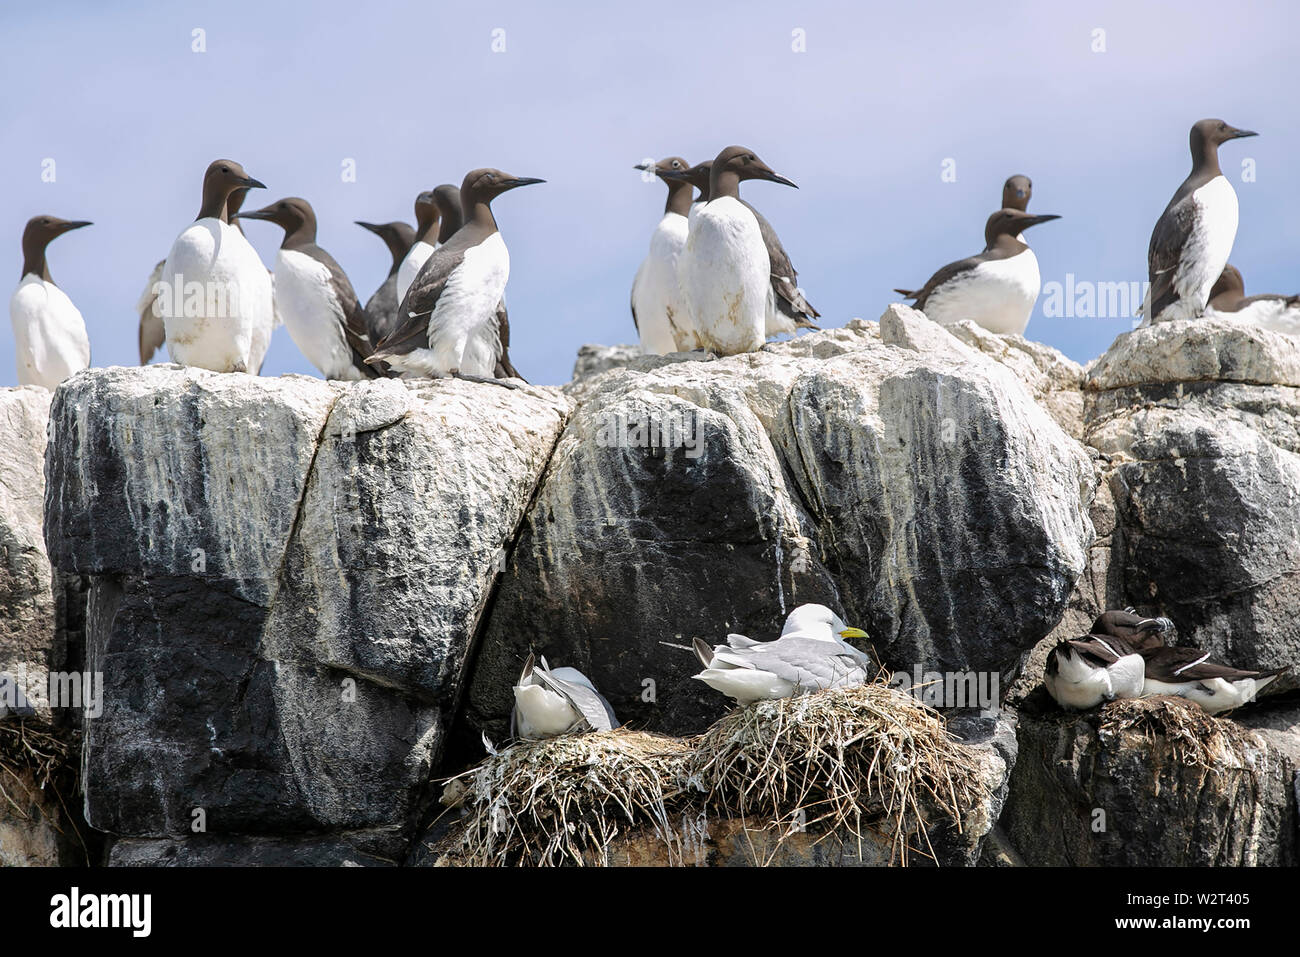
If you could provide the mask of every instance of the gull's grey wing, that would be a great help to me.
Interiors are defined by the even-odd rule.
[[[784,638],[772,642],[762,643],[742,651],[734,650],[730,653],[742,656],[755,668],[768,672],[797,685],[803,690],[837,687],[860,683],[866,679],[866,670],[851,656],[832,644],[814,639],[798,638]]]
[[[555,677],[550,671],[538,668],[535,673],[549,689],[566,697],[573,706],[583,717],[593,731],[611,730],[617,723],[612,709],[607,701],[598,692],[579,684]]]

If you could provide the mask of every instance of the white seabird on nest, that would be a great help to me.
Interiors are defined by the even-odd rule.
[[[570,731],[586,730],[603,731],[618,727],[618,721],[611,706],[582,672],[568,667],[550,669],[544,657],[536,661],[530,653],[514,689],[515,703],[511,718],[511,734],[520,738],[532,741],[558,736]]]
[[[772,700],[824,689],[848,687],[864,683],[872,670],[871,658],[843,639],[868,637],[864,631],[849,626],[825,605],[808,604],[796,608],[788,617],[780,637],[776,641],[762,642],[737,634],[728,635],[726,644],[710,647],[700,639],[694,639],[693,648],[706,669],[695,677],[744,706],[760,700]]]

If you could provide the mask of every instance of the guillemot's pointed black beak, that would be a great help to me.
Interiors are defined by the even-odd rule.
[[[68,221],[63,224],[62,229],[65,232],[93,225],[92,221]]]
[[[763,165],[759,165],[755,170],[754,178],[759,178],[798,189],[794,182]]]
[[[1059,214],[1043,214],[1030,217],[1022,222],[1022,228],[1027,228],[1054,220],[1062,218]]]
[[[1232,139],[1250,137],[1259,135],[1256,131],[1237,129],[1233,128],[1228,135],[1228,139]]]
[[[251,177],[246,177],[239,183],[246,188],[267,188],[264,183]]]
[[[502,186],[507,190],[529,185],[545,183],[545,179],[526,177],[517,177],[503,181]]]
[[[640,164],[636,164],[633,168],[639,171],[645,171],[650,170],[655,168],[656,164],[652,163],[642,163]]]
[[[667,169],[663,170],[656,170],[657,175],[665,179],[676,181],[686,180],[690,176],[690,171],[684,170],[676,170]]]
[[[378,235],[382,233],[382,227],[376,224],[360,221],[354,221],[354,223]]]
[[[272,219],[274,211],[273,207],[269,207],[263,209],[251,211],[240,211],[235,214],[235,218],[242,219],[264,220],[268,221]]]

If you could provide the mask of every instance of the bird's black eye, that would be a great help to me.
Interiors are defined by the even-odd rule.
[[[229,173],[230,171],[228,167],[227,167],[222,166],[219,170],[223,173]]]

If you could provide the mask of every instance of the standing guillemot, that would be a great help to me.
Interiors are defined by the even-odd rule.
[[[10,301],[10,315],[15,341],[15,355],[18,380],[21,385],[37,385],[52,390],[67,377],[90,366],[90,347],[84,320],[72,301],[52,280],[46,258],[47,245],[64,233],[90,225],[90,221],[70,221],[47,215],[33,217],[24,228],[21,245],[24,259],[19,284]]]
[[[1244,281],[1239,271],[1228,263],[1211,290],[1205,313],[1205,317],[1218,316],[1251,323],[1272,331],[1294,336],[1300,336],[1300,295],[1286,296],[1271,294],[1261,294],[1249,297],[1245,296]]]
[[[1252,131],[1237,129],[1216,118],[1198,121],[1192,128],[1189,139],[1194,168],[1171,199],[1152,231],[1148,250],[1149,289],[1139,312],[1146,323],[1200,317],[1203,313],[1212,288],[1229,259],[1238,225],[1238,200],[1231,185],[1219,167],[1218,146],[1232,139],[1257,135]]]
[[[399,325],[367,361],[373,364],[382,360],[406,375],[440,377],[455,376],[477,382],[518,376],[508,357],[509,334],[502,306],[509,270],[509,254],[490,207],[491,201],[504,192],[545,180],[512,176],[496,169],[482,168],[467,173],[460,190],[460,200],[465,224],[430,256],[399,307]]]
[[[681,321],[685,310],[677,273],[678,260],[686,242],[688,230],[687,216],[691,205],[692,184],[684,179],[668,179],[665,173],[683,172],[688,168],[685,160],[679,157],[670,157],[654,163],[637,164],[634,169],[653,172],[667,185],[668,193],[663,214],[651,236],[649,251],[637,270],[632,286],[630,303],[633,321],[638,333],[642,354],[659,355],[682,351],[674,331],[675,323]]]
[[[744,180],[761,179],[793,187],[794,183],[772,170],[748,148],[731,145],[717,155],[710,171],[710,200],[700,208],[689,228],[687,242],[679,262],[682,290],[700,346],[722,357],[759,350],[766,340],[766,326],[772,288],[772,267],[763,231],[752,208],[740,201],[739,184]]]
[[[986,249],[979,254],[947,265],[934,274],[920,291],[894,289],[902,296],[916,300],[915,307],[935,322],[946,325],[970,319],[992,332],[1000,334],[1023,334],[1040,290],[1040,276],[1036,256],[1020,237],[1023,231],[1035,225],[1061,218],[1053,214],[1034,215],[1012,208],[1004,208],[989,216],[985,230]]]
[[[141,365],[146,365],[165,341],[165,329],[160,309],[156,307],[159,297],[163,272],[166,263],[165,259],[157,262],[136,305],[136,311],[139,317],[139,327],[138,340]],[[235,218],[249,190],[240,188],[231,193],[226,205],[227,221],[242,233],[242,228]],[[256,371],[260,372],[261,364],[259,360]],[[262,349],[260,354],[264,357],[266,349]]]
[[[345,273],[336,261],[316,243],[317,221],[311,205],[304,199],[290,196],[257,211],[239,213],[239,218],[272,222],[284,230],[285,235],[277,255],[274,279],[275,308],[299,349],[328,380],[355,380],[376,377],[379,373],[365,361],[373,349],[368,337],[368,320]]]
[[[1071,710],[1084,710],[1117,698],[1137,698],[1143,693],[1145,664],[1141,655],[1119,638],[1091,635],[1081,638],[1062,641],[1049,653],[1044,672],[1043,684],[1052,698],[1062,707]]]
[[[572,731],[607,731],[620,726],[613,708],[583,673],[571,667],[550,668],[543,656],[539,662],[530,654],[513,689],[515,701],[511,716],[511,734],[525,740],[534,741],[557,736]]]
[[[765,322],[765,339],[782,334],[794,335],[798,328],[820,329],[812,320],[820,315],[807,301],[798,287],[798,274],[773,227],[753,205],[742,199],[741,203],[750,210],[758,223],[768,256],[770,277],[771,295],[766,303]],[[710,181],[712,161],[707,161],[671,177],[684,179],[699,190],[699,198],[692,204],[688,213],[688,227],[699,209],[707,205],[711,197]]]
[[[399,303],[405,296],[416,276],[436,247],[437,242],[440,214],[439,208],[435,201],[433,189],[417,194],[414,206],[416,221],[415,240],[409,249],[399,267],[396,289]]]
[[[1157,647],[1140,652],[1145,664],[1145,680],[1143,696],[1172,695],[1192,700],[1208,713],[1214,714],[1235,708],[1255,700],[1257,694],[1289,668],[1283,667],[1264,671],[1244,670],[1210,661],[1208,653],[1190,647]]]
[[[379,225],[356,220],[356,224],[379,236],[385,243],[392,258],[391,267],[385,279],[365,304],[364,313],[368,320],[368,334],[371,342],[376,343],[393,330],[397,323],[397,312],[400,301],[397,295],[397,273],[402,262],[416,240],[413,228],[404,222],[392,222]]]
[[[168,287],[159,300],[169,354],[176,363],[222,372],[258,372],[275,321],[271,276],[242,232],[228,222],[227,205],[232,191],[265,186],[245,173],[241,165],[231,160],[215,160],[205,171],[201,209],[196,220],[177,237],[167,258],[161,282]]]

